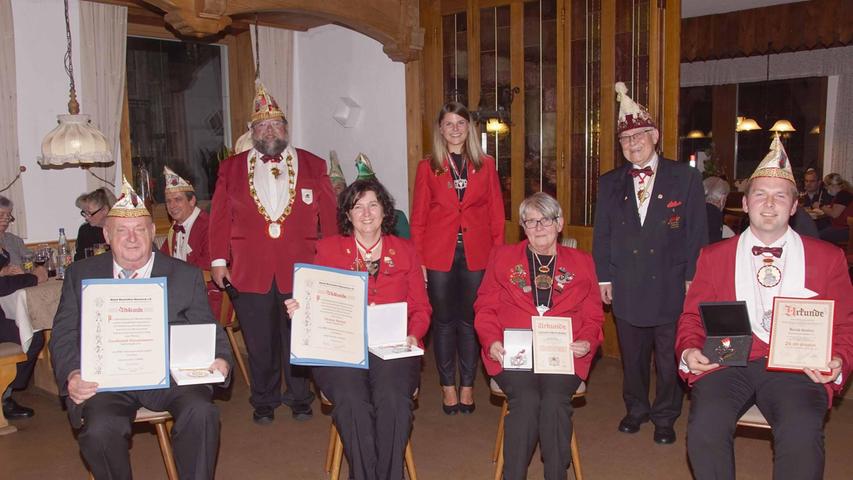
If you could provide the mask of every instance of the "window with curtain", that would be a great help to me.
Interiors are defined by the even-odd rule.
[[[228,119],[226,83],[227,77],[225,47],[220,45],[133,37],[127,37],[127,81],[130,131],[134,185],[144,193],[148,192],[158,204],[164,202],[162,171],[166,164],[193,184],[199,200],[209,200],[212,196],[219,162],[226,144],[225,136]],[[146,173],[150,180],[145,182]]]

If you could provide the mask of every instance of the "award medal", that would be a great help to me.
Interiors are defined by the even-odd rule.
[[[463,176],[452,157],[447,160],[452,170],[453,188],[459,193],[467,188],[468,179],[463,177]],[[467,168],[466,170],[467,163],[463,157],[462,169],[467,175]]]
[[[517,264],[512,268],[510,275],[510,282],[515,285],[519,287],[525,293],[530,293],[532,289],[528,283],[528,274],[524,269],[521,264]]]
[[[772,317],[772,310],[764,310],[761,321],[761,326],[765,331],[769,333],[771,329]]]
[[[764,258],[762,262],[766,263],[757,272],[756,277],[760,285],[767,288],[771,288],[777,286],[781,281],[782,273],[780,269],[773,264],[772,256],[771,258]]]
[[[249,162],[248,183],[249,181],[249,192],[255,203],[259,213],[261,214],[268,224],[268,236],[272,239],[277,239],[281,237],[282,231],[282,225],[284,221],[291,213],[295,198],[295,171],[293,167],[293,157],[288,153],[286,157],[285,162],[289,179],[288,191],[289,195],[288,203],[280,217],[275,220],[271,219],[269,215],[258,196],[254,181],[257,158],[257,154],[253,154]],[[274,170],[273,175],[277,178]]]
[[[547,264],[543,264],[538,254],[530,250],[533,257],[533,263],[537,271],[534,281],[536,288],[534,292],[534,298],[537,311],[541,317],[550,309],[551,300],[553,292],[553,272],[550,265],[556,261],[556,254],[550,257]],[[543,301],[539,299],[540,294],[544,290],[548,290],[548,298]]]
[[[355,261],[356,271],[361,271],[362,265],[364,269],[369,275],[374,277],[378,274],[380,263],[379,259],[373,260],[375,251],[381,251],[382,236],[380,237],[374,245],[368,248],[364,246],[356,239],[355,239],[358,255]]]

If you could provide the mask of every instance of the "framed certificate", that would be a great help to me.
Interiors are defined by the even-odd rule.
[[[532,320],[534,363],[534,373],[541,374],[574,374],[574,356],[569,346],[573,341],[572,322],[570,317],[559,317],[533,316]]]
[[[834,310],[834,301],[796,298],[774,297],[767,370],[801,371],[805,368],[811,368],[829,374],[828,364],[831,360]]]
[[[357,272],[301,263],[294,266],[294,284],[293,297],[301,305],[292,318],[290,364],[310,366],[338,366],[367,369],[369,365],[367,329],[367,292],[368,272]]]
[[[122,391],[166,388],[170,387],[169,368],[167,294],[167,278],[162,277],[146,279],[87,279],[82,281],[81,298],[81,375],[84,380],[99,383],[98,391]]]

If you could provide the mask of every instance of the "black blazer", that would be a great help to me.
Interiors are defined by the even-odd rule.
[[[80,339],[81,285],[83,279],[102,278],[113,278],[113,259],[111,251],[103,254],[75,262],[67,269],[60,301],[54,321],[51,339],[49,346],[56,379],[60,395],[67,395],[67,377],[72,371],[80,368]],[[168,304],[169,325],[216,323],[208,303],[206,289],[201,272],[198,268],[155,251],[155,258],[150,277],[164,277],[168,279],[167,306]],[[229,367],[234,364],[231,348],[223,329],[219,326],[216,337],[216,357],[228,361]]]
[[[681,312],[685,293],[685,281],[692,280],[699,251],[709,241],[703,188],[699,171],[686,164],[660,158],[645,220],[641,227],[637,209],[630,162],[600,176],[594,224],[593,253],[599,282],[611,282],[613,287],[613,311],[615,316],[635,326],[653,326],[676,322]]]

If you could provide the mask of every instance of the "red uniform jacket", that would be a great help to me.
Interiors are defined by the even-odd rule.
[[[281,237],[274,239],[268,235],[268,223],[260,213],[249,191],[247,159],[250,151],[230,157],[221,163],[211,209],[210,242],[210,259],[226,259],[229,263],[231,281],[238,290],[253,293],[268,293],[274,279],[279,291],[284,294],[292,291],[293,263],[310,262],[314,255],[316,242],[322,236],[329,236],[336,233],[336,203],[324,160],[304,150],[296,149],[298,165],[295,197],[290,215],[284,220]]]
[[[468,184],[461,203],[453,187],[449,164],[445,160],[443,173],[438,174],[431,168],[429,159],[421,160],[417,169],[411,218],[411,237],[428,270],[450,271],[460,227],[463,234],[464,251],[468,269],[472,271],[485,269],[491,246],[503,245],[504,239],[504,211],[502,195],[493,157],[484,156],[481,168],[475,171],[471,162],[467,162]]]
[[[186,262],[197,267],[202,270],[210,270],[211,259],[209,249],[209,234],[208,234],[210,218],[209,214],[202,209],[192,225],[189,235],[188,244],[192,251],[187,257]],[[221,303],[221,298],[222,292],[217,288],[213,282],[208,282],[207,287],[208,301],[215,318],[219,321],[220,317]],[[170,243],[174,245],[176,241],[176,232],[170,227],[166,239],[160,249],[165,255],[172,256],[172,252],[169,247]]]
[[[432,309],[426,292],[420,260],[412,244],[408,241],[395,236],[383,235],[380,270],[377,277],[369,276],[368,285],[368,302],[372,304],[380,304],[400,302],[408,302],[408,334],[417,338],[421,347],[423,347],[422,339],[428,331]],[[352,270],[357,254],[356,242],[352,236],[335,236],[321,240],[317,245],[317,252],[313,264],[336,268]]]
[[[519,264],[528,275],[527,285],[531,285],[527,252],[527,240],[517,244],[500,247],[493,250],[474,306],[476,314],[475,326],[482,348],[481,355],[488,374],[494,376],[502,371],[502,366],[488,356],[490,346],[496,341],[503,342],[503,331],[507,328],[531,329],[531,317],[538,315],[533,299],[532,293],[523,291],[521,286],[511,281],[513,272]],[[602,325],[604,319],[595,267],[591,255],[572,248],[557,245],[556,275],[568,275],[570,279],[560,289],[555,277],[551,309],[545,315],[552,316],[572,317],[573,341],[585,340],[590,342],[590,353],[574,360],[575,374],[586,380],[595,353],[603,339]]]
[[[853,371],[853,305],[853,290],[847,270],[845,257],[842,251],[829,243],[808,237],[802,236],[805,259],[805,288],[817,293],[817,298],[835,300],[835,315],[833,329],[833,355],[842,358],[842,378],[846,382]],[[676,361],[680,361],[683,351],[689,348],[702,348],[705,340],[705,332],[697,308],[700,302],[736,301],[735,278],[735,261],[739,236],[708,246],[702,250],[698,260],[696,273],[685,300],[684,310],[679,320],[676,341]],[[754,336],[749,360],[768,356],[769,345]],[[680,374],[690,385],[704,375],[696,375],[679,370]],[[833,389],[837,393],[844,386],[829,382],[826,386],[831,403]]]

